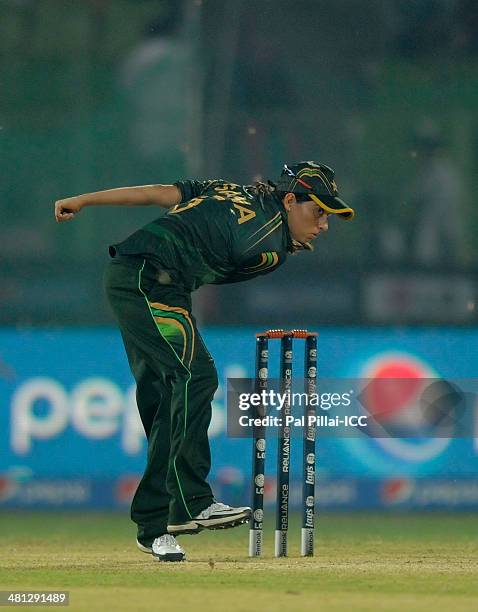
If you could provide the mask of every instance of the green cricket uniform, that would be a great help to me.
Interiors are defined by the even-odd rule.
[[[285,211],[281,203],[272,196],[254,195],[253,188],[217,181],[188,181],[175,183],[182,193],[182,202],[169,211],[167,215],[152,222],[133,234],[121,244],[111,247],[112,254],[141,255],[169,272],[175,283],[179,283],[190,292],[207,283],[219,284],[241,281],[269,272],[284,262],[292,243],[288,230]]]
[[[272,271],[282,264],[293,247],[282,202],[273,195],[259,191],[251,186],[241,186],[218,180],[207,181],[187,181],[175,183],[182,193],[181,203],[119,243],[110,247],[111,261],[107,269],[105,283],[109,301],[118,320],[130,366],[137,384],[137,403],[148,441],[147,466],[132,503],[131,517],[138,526],[138,539],[146,544],[167,531],[167,524],[178,524],[189,520],[215,501],[206,479],[210,469],[210,453],[207,432],[211,416],[211,403],[218,384],[214,363],[199,334],[191,310],[191,292],[207,283],[221,284],[247,280]]]

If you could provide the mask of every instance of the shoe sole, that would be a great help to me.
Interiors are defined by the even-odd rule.
[[[194,535],[199,533],[205,528],[200,525],[194,521],[188,521],[190,522],[178,525],[168,525],[167,529],[169,534],[174,535]]]
[[[153,558],[158,561],[161,562],[181,562],[186,560],[186,558],[185,554],[181,553],[170,553],[163,555],[157,555],[154,553],[152,553]]]
[[[188,534],[192,535],[200,532],[205,529],[212,530],[216,530],[233,528],[249,521],[251,517],[251,510],[247,510],[240,514],[232,517],[222,517],[214,519],[206,519],[190,521],[186,523],[178,525],[168,525],[168,533],[173,534]]]
[[[181,553],[171,553],[164,555],[156,555],[153,551],[151,547],[148,547],[141,544],[137,539],[136,542],[138,549],[144,553],[152,555],[154,559],[159,561],[174,562],[185,561],[185,554]]]

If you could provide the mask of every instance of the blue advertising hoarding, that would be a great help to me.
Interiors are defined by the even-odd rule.
[[[119,334],[115,329],[77,329],[73,330],[2,330],[0,336],[0,506],[55,507],[111,507],[128,503],[144,466],[146,445],[135,402],[135,389]],[[320,439],[317,444],[318,496],[323,507],[478,507],[478,435],[472,432],[467,439],[374,439],[366,437]],[[318,347],[319,377],[369,378],[383,372],[411,372],[422,377],[475,378],[478,370],[477,330],[459,329],[397,330],[328,328],[320,332]],[[226,379],[254,376],[255,329],[205,329],[203,336],[216,362],[220,383],[215,399],[210,434],[213,463],[211,478],[217,497],[227,496],[227,501],[245,501],[250,471],[251,440],[226,437]],[[292,440],[292,504],[300,495],[295,483],[300,472],[300,440]],[[271,476],[267,492],[269,500],[273,497],[274,453],[268,453],[267,471]],[[277,349],[272,347],[270,362],[277,364]],[[294,368],[301,373],[301,350]]]

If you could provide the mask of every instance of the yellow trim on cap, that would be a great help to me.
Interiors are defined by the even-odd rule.
[[[333,209],[328,206],[323,202],[314,194],[310,193],[309,195],[314,202],[324,210],[329,213],[334,214],[342,214],[349,213],[350,216],[343,220],[349,221],[354,218],[355,212],[352,208],[348,207],[339,209]]]

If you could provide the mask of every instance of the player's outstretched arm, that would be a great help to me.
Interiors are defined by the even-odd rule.
[[[178,188],[174,185],[146,185],[140,186],[118,188],[80,195],[64,199],[61,199],[55,202],[55,217],[58,222],[70,220],[86,206],[110,205],[129,206],[145,206],[156,205],[165,208],[170,208],[181,202],[181,194]]]

